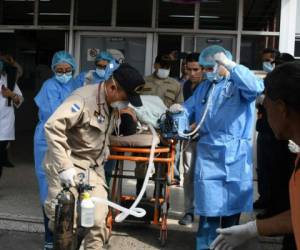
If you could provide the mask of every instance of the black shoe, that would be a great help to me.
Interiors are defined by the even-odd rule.
[[[184,226],[191,225],[193,223],[194,219],[194,215],[189,213],[187,213],[177,222],[181,225],[186,225]]]
[[[265,209],[266,207],[264,203],[261,199],[256,200],[253,204],[253,208],[256,209]]]
[[[171,183],[171,185],[178,186],[180,186],[180,180],[176,178],[174,178]]]
[[[11,168],[14,168],[15,166],[15,165],[8,161],[2,164],[3,167]]]

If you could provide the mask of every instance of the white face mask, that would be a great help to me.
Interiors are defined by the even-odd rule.
[[[111,102],[110,106],[115,109],[121,110],[128,107],[129,103],[128,101],[116,101],[112,103]]]
[[[274,70],[274,65],[270,62],[263,62],[263,70],[268,73],[271,72],[272,72],[273,68]]]
[[[164,79],[168,77],[170,72],[170,70],[168,69],[160,69],[162,68],[158,69],[157,73],[157,77]]]

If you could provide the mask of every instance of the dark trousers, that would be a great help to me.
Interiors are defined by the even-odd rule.
[[[0,141],[0,178],[2,175],[2,171],[3,167],[6,163],[8,161],[7,148],[9,141]]]

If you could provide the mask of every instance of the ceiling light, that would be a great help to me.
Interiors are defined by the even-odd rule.
[[[180,18],[194,18],[194,15],[169,15],[169,17]],[[199,16],[199,18],[204,19],[218,19],[221,17],[219,16],[206,16],[203,15]]]
[[[4,2],[35,2],[35,0],[4,0]],[[41,2],[49,2],[52,0],[38,0]]]
[[[201,16],[203,15],[199,16],[200,18],[205,19],[218,19],[221,17],[217,16],[203,16],[205,15]]]
[[[71,14],[69,13],[45,13],[41,12],[40,14],[39,12],[39,15],[48,16],[68,16]],[[27,13],[27,15],[34,15],[34,14],[32,11],[31,13]]]

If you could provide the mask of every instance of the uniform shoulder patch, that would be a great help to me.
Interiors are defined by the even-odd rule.
[[[80,106],[79,105],[75,103],[75,105],[74,103],[71,107],[71,111],[74,112],[78,112],[80,110]]]

